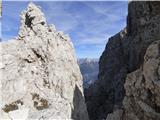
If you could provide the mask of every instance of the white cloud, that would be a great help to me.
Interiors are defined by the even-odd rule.
[[[101,34],[94,36],[88,36],[84,34],[78,34],[78,40],[76,40],[75,45],[102,45],[107,43],[109,37],[111,37],[111,35]]]
[[[48,7],[46,13],[47,19],[49,22],[50,23],[56,24],[57,29],[60,30],[64,31],[66,33],[70,33],[68,32],[72,30],[79,24],[78,22],[71,13],[68,12],[64,9],[68,9],[69,5],[70,7],[71,2],[70,2],[66,4],[62,2],[58,3],[59,2],[52,2],[54,3],[49,4],[51,3],[46,3],[47,7]]]
[[[112,35],[108,35],[107,31],[111,32],[109,34],[116,34],[111,31],[118,32],[123,28],[118,29],[118,28],[122,26],[117,26],[117,24],[116,22],[124,18],[124,15],[121,13],[120,15],[118,11],[114,8],[119,7],[117,4],[107,7],[106,6],[107,3],[104,5],[104,2],[95,2],[97,3],[91,2],[80,2],[88,9],[92,9],[91,10],[94,11],[94,15],[91,15],[90,11],[88,13],[87,9],[84,13],[83,12],[79,13],[80,12],[75,13],[75,11],[67,11],[71,8],[74,7],[72,3],[74,2],[49,2],[47,3],[46,1],[47,10],[44,12],[46,12],[47,20],[51,23],[55,24],[57,29],[69,34],[70,33],[73,31],[76,31],[75,37],[76,35],[77,39],[73,41],[76,45],[89,44],[93,44],[97,45],[106,43],[107,39]],[[78,26],[79,26],[84,28],[80,31],[78,31]],[[114,30],[116,29],[118,30],[116,31]]]
[[[77,53],[82,55],[81,51],[83,50],[84,52],[84,57],[85,55],[86,49],[89,50],[88,53],[95,53],[95,57],[98,54],[102,53],[102,51],[108,40],[108,38],[115,34],[125,27],[125,18],[127,14],[124,6],[125,5],[121,6],[120,2],[117,4],[110,4],[110,2],[99,2],[95,1],[97,2],[79,2],[76,3],[75,1],[71,2],[50,2],[46,1],[40,2],[39,1],[35,2],[37,5],[41,6],[42,10],[45,14],[46,17],[49,24],[55,24],[56,27],[58,31],[59,30],[71,35],[73,38],[72,40],[79,52],[80,53]],[[26,3],[22,5],[17,3],[17,7],[14,11],[14,16],[11,11],[8,14],[12,20],[9,21],[11,21],[19,19],[16,15],[20,10],[25,8],[27,4]],[[5,31],[10,31],[10,27],[12,27],[12,32],[16,25],[12,23],[5,26]],[[4,37],[4,38],[8,38],[10,37],[7,33]],[[77,5],[79,8],[74,7]],[[80,51],[79,47],[81,47]],[[92,49],[89,48],[91,47]]]

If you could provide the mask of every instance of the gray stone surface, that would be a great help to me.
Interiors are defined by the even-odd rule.
[[[121,120],[121,119],[123,115],[123,110],[121,109],[117,110],[116,109],[113,113],[109,114],[108,115],[106,120]]]
[[[126,81],[124,86],[125,86],[126,93],[125,97],[123,101],[124,111],[125,115],[124,113],[123,119],[131,120],[135,120],[135,118],[138,120],[160,120],[160,93],[159,95],[160,89],[160,84],[159,77],[160,75],[158,71],[159,71],[160,63],[160,41],[156,41],[149,46],[146,52],[143,65],[141,65],[140,69],[137,70],[127,75]]]
[[[99,80],[93,85],[92,85],[88,91],[86,100],[88,112],[91,120],[97,120],[106,119],[107,114],[111,113],[115,110],[123,108],[122,102],[125,95],[125,91],[129,91],[124,89],[124,83],[128,74],[133,72],[140,68],[144,61],[144,56],[148,47],[151,43],[155,41],[160,40],[160,2],[140,1],[142,2],[131,1],[133,2],[129,2],[128,8],[127,27],[123,30],[114,36],[110,38],[102,55],[100,58],[99,67],[100,65],[99,76]],[[147,74],[149,79],[145,81],[152,81],[150,77],[149,77],[152,72]],[[143,108],[144,104],[140,101],[140,103]],[[134,109],[135,106],[130,107],[130,109]],[[154,69],[152,67],[150,65],[150,69]],[[136,91],[135,94],[139,94]],[[136,116],[133,113],[132,116]]]
[[[0,63],[1,82],[0,86],[1,90],[0,97],[1,95],[1,119],[8,119],[12,120],[23,119],[46,119],[44,120],[63,119],[88,120],[88,117],[84,99],[82,83],[82,78],[76,58],[74,48],[71,41],[68,36],[65,35],[61,32],[57,32],[53,25],[48,25],[44,16],[39,7],[31,3],[27,6],[27,10],[23,11],[21,15],[21,24],[17,39],[11,40],[7,42],[1,42],[0,45],[1,50],[0,51],[1,59]]]

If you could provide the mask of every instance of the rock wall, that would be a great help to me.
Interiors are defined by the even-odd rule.
[[[61,32],[57,32],[53,25],[47,25],[44,15],[38,7],[32,3],[30,3],[27,8],[27,10],[23,11],[21,15],[21,24],[19,33],[17,39],[11,40],[7,42],[1,42],[0,44],[1,52],[0,50],[1,60],[0,70],[1,76],[1,86],[0,84],[1,92],[1,118],[4,119],[12,119],[10,120],[19,119],[67,119],[84,120],[88,120],[88,117],[83,94],[82,78],[77,62],[73,46],[69,37],[65,35]]]
[[[147,49],[146,53],[144,57],[144,61],[140,68],[135,71],[132,72],[127,75],[126,81],[124,87],[125,85],[126,94],[124,100],[123,99],[124,113],[123,118],[126,120],[160,120],[160,93],[159,95],[160,89],[160,78],[159,80],[160,72],[160,41],[155,41],[157,42],[153,42]]]
[[[109,113],[115,112],[111,115],[115,115],[116,112],[121,113],[122,116],[133,113],[138,116],[131,116],[135,120],[137,119],[142,120],[158,120],[157,116],[159,112],[158,110],[159,106],[157,101],[153,100],[148,103],[145,99],[144,101],[139,98],[135,97],[132,98],[127,96],[128,93],[132,96],[140,94],[137,92],[143,89],[141,83],[139,86],[140,90],[137,90],[132,84],[130,87],[130,82],[135,81],[140,82],[140,77],[145,76],[140,74],[140,73],[144,73],[144,71],[148,71],[147,76],[144,81],[148,82],[154,81],[155,76],[152,70],[155,70],[151,67],[159,66],[157,63],[153,64],[149,63],[150,65],[150,72],[148,68],[140,70],[144,63],[147,65],[143,55],[148,54],[150,50],[148,46],[152,44],[152,42],[160,40],[160,2],[141,1],[141,2],[131,1],[133,2],[129,2],[128,8],[127,27],[123,30],[114,36],[110,38],[102,55],[99,62],[100,67],[99,68],[99,80],[93,85],[92,85],[88,91],[86,102],[89,115],[91,120],[105,119]],[[159,90],[159,88],[155,88],[155,90],[149,88],[149,92],[151,99],[159,99],[158,95],[157,97],[157,92],[153,92]],[[143,109],[147,110],[145,109],[150,108],[149,113],[153,115],[148,117]],[[122,117],[123,119],[130,120],[129,117]],[[145,89],[143,94],[148,92],[148,89]],[[153,83],[152,83],[152,87],[158,85]],[[130,90],[132,85],[135,90]],[[109,115],[108,117],[113,119],[113,116]],[[147,54],[146,52],[147,47],[149,50]],[[134,112],[139,112],[140,115],[138,115]],[[120,111],[124,108],[124,113]],[[133,77],[138,75],[139,73],[139,77]],[[135,102],[137,106],[133,106]],[[125,88],[123,87],[125,82]],[[142,112],[138,111],[142,110]],[[147,108],[146,103],[148,106]],[[93,115],[91,114],[96,113]]]

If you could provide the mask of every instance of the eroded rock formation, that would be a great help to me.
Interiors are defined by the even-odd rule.
[[[12,119],[10,120],[19,119],[67,119],[84,120],[88,120],[87,112],[84,100],[82,82],[82,78],[77,62],[73,46],[71,41],[69,37],[65,35],[61,32],[57,32],[53,25],[47,25],[44,15],[38,7],[31,2],[28,6],[26,11],[22,12],[21,17],[21,24],[19,33],[17,39],[11,40],[7,42],[1,42],[0,45],[2,50],[0,51],[1,57],[1,64],[0,68],[1,76],[1,117],[3,119]]]
[[[160,120],[160,93],[159,95],[160,89],[160,78],[159,80],[160,72],[160,41],[155,41],[157,42],[153,42],[147,49],[146,53],[144,57],[144,61],[140,68],[135,71],[132,72],[127,75],[126,81],[124,87],[125,85],[125,90],[126,92],[124,100],[123,99],[124,113],[123,118],[125,118],[127,120]]]
[[[159,88],[158,76],[159,58],[159,42],[154,42],[160,40],[160,2],[140,1],[142,2],[131,1],[133,2],[129,2],[128,8],[127,27],[122,31],[114,36],[110,38],[102,55],[100,59],[99,66],[99,80],[93,85],[92,85],[88,91],[87,98],[86,100],[90,119],[97,120],[106,119],[108,114],[108,120],[118,120],[113,116],[118,113],[121,117],[118,118],[128,120],[159,120],[159,112],[160,114],[159,105],[159,100],[160,98],[158,94]],[[120,111],[123,110],[123,112]]]

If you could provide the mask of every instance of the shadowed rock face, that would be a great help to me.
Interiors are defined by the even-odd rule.
[[[73,118],[77,120],[88,120],[88,117],[83,94],[82,78],[77,62],[73,46],[69,37],[65,35],[61,32],[57,32],[53,25],[47,25],[44,15],[38,7],[32,3],[30,3],[25,11],[22,12],[21,17],[21,24],[17,39],[6,42],[1,42],[0,47],[3,49],[0,51],[1,59],[0,73],[2,73],[1,84],[1,111],[2,113],[1,118],[4,119],[47,119],[69,119]]]
[[[126,80],[127,83],[128,74],[133,72],[140,68],[144,63],[144,56],[149,45],[150,45],[155,41],[160,40],[160,2],[149,2],[142,1],[144,2],[129,2],[128,8],[127,27],[119,33],[114,36],[110,38],[102,55],[99,62],[99,80],[93,85],[89,88],[87,97],[86,102],[87,100],[87,107],[90,119],[95,120],[100,119],[106,119],[107,114],[125,107],[125,111],[128,111],[128,108],[137,110],[136,106],[126,107],[126,105],[123,106],[122,102],[125,104],[123,100],[126,95],[127,88],[124,89],[124,84]],[[141,115],[145,119],[149,120],[159,119],[156,117],[152,117],[146,118],[145,116],[144,110],[142,110]],[[136,103],[139,101],[128,97],[126,98],[131,100],[131,101],[127,103],[127,106],[132,103],[132,100]],[[143,100],[143,104],[141,101],[138,106],[144,107],[147,102]],[[152,89],[150,93],[152,98],[154,98],[156,94],[153,95],[151,94],[154,90]],[[135,116],[132,118],[138,119],[142,119],[139,115],[136,118]],[[126,114],[134,113],[134,111],[130,110]],[[134,91],[137,96],[139,91]],[[134,77],[135,80],[139,78]],[[150,79],[147,81],[151,81],[151,77]],[[126,120],[130,120],[127,117]],[[154,105],[158,107],[159,109],[158,105]],[[155,90],[158,90],[157,87]],[[156,101],[151,102],[155,103]],[[120,112],[121,114],[124,112]],[[141,109],[143,108],[138,107]]]
[[[157,42],[153,42],[147,49],[146,53],[144,57],[144,61],[140,68],[128,74],[125,83],[125,89],[126,93],[125,97],[123,101],[124,111],[123,119],[132,120],[159,120],[160,118],[160,93],[159,95],[160,89],[160,81],[159,77],[160,75],[159,71],[160,63],[160,41],[155,41]]]
[[[87,111],[86,107],[84,110],[85,102],[84,97],[81,91],[82,90],[78,90],[80,89],[76,86],[74,92],[73,104],[74,108],[72,110],[72,119],[77,120],[85,120],[87,119],[86,115]],[[78,111],[80,110],[84,111],[82,112]]]

